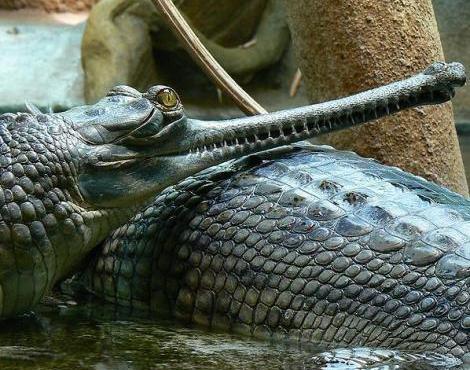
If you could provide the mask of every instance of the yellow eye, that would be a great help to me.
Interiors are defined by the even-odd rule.
[[[179,102],[178,96],[176,94],[173,90],[167,88],[162,90],[157,94],[156,99],[159,104],[166,108],[173,108],[177,106]]]

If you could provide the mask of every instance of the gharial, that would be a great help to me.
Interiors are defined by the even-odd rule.
[[[57,282],[73,273],[94,251],[82,278],[93,293],[117,304],[154,311],[167,311],[181,319],[259,336],[290,337],[299,340],[437,351],[462,357],[470,352],[470,202],[461,196],[418,177],[347,152],[313,146],[279,146],[382,117],[405,108],[448,101],[454,94],[453,88],[465,84],[465,71],[459,63],[436,63],[414,77],[334,101],[254,117],[219,121],[200,121],[187,118],[177,95],[170,87],[155,86],[142,94],[128,86],[117,86],[95,105],[79,107],[58,114],[43,114],[30,106],[30,113],[0,115],[0,314],[7,318],[30,310]],[[260,150],[264,152],[221,164]]]

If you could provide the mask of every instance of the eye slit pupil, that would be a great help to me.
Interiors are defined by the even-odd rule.
[[[176,106],[178,102],[178,100],[175,93],[172,91],[168,89],[163,89],[157,96],[157,101],[164,106],[168,108],[171,108]]]

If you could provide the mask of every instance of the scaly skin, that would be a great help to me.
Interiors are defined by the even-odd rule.
[[[59,117],[25,114],[12,115],[7,114],[0,116],[0,185],[0,317],[9,316],[26,311],[35,305],[53,285],[57,281],[69,275],[88,252],[107,236],[110,231],[127,220],[133,211],[124,212],[113,209],[90,209],[79,193],[77,175],[81,168],[79,151],[80,141],[75,132]]]
[[[9,317],[30,310],[56,282],[72,274],[86,259],[89,252],[165,188],[201,171],[229,160],[372,120],[415,106],[449,101],[454,93],[453,88],[465,84],[464,68],[459,64],[435,63],[422,73],[402,81],[334,101],[254,117],[216,122],[193,120],[186,117],[178,97],[172,89],[164,86],[154,86],[143,94],[127,86],[115,87],[95,105],[75,108],[59,114],[43,114],[30,105],[30,113],[0,115],[0,256],[0,317]],[[214,244],[208,236],[183,234],[202,249],[193,255],[188,247],[182,250],[152,225],[146,229],[150,235],[145,247],[149,251],[160,251],[160,240],[152,241],[158,235],[169,240],[172,249],[180,250],[178,258],[185,260],[174,268],[175,273],[184,270],[187,261],[197,267],[187,280],[188,289],[178,289],[179,277],[161,277],[155,269],[145,279],[163,281],[168,290],[154,291],[141,302],[157,309],[162,304],[161,293],[169,297],[175,293],[175,313],[186,318],[242,328],[250,332],[253,318],[249,306],[241,306],[245,299],[254,306],[259,298],[266,309],[279,305],[269,325],[279,332],[290,330],[305,319],[311,326],[328,327],[324,333],[312,332],[313,339],[333,340],[335,336],[325,318],[315,320],[315,315],[333,315],[325,303],[300,305],[290,294],[303,290],[293,275],[302,266],[315,278],[339,281],[340,271],[334,273],[325,267],[331,263],[339,270],[352,261],[336,258],[339,238],[329,237],[333,230],[354,238],[358,232],[377,236],[363,241],[364,251],[358,254],[355,262],[363,264],[361,253],[371,253],[377,242],[387,246],[389,236],[378,234],[381,225],[363,224],[350,215],[354,208],[342,208],[325,201],[312,210],[311,223],[306,222],[304,231],[296,229],[292,237],[286,238],[274,228],[290,228],[290,218],[274,221],[266,215],[252,215],[248,225],[242,223],[225,234],[227,259],[215,258],[213,264],[226,264],[234,272],[222,301],[232,313],[228,321],[215,314],[214,296],[209,288],[195,295],[199,281],[197,272],[205,269],[208,260],[202,257],[203,248],[218,254],[218,243]],[[404,255],[414,262],[423,258],[431,266],[420,281],[433,291],[443,273],[459,295],[457,301],[466,299],[467,292],[462,292],[466,277],[465,241],[457,238],[455,247],[458,251],[437,261],[431,247],[413,245]],[[469,324],[462,311],[450,309],[448,315],[459,324],[450,324],[443,318],[422,322],[425,331],[432,329],[448,331],[447,325],[454,325],[445,346],[460,356],[467,342],[460,337]],[[361,285],[374,275],[374,266],[368,266],[365,270],[352,277],[357,284],[344,290],[350,297],[350,308],[367,318],[383,311],[359,307],[361,300],[378,299],[373,290]],[[264,263],[261,255],[242,237],[248,230],[245,226],[266,234],[266,240],[280,245],[269,256],[274,273],[255,274],[262,265],[250,267],[250,263]],[[228,191],[219,198],[203,187],[196,190],[208,198],[199,207],[215,202],[220,217],[227,221],[250,215],[243,212],[231,215]],[[451,198],[456,200],[449,206],[453,211],[442,216],[446,223],[452,218],[466,217],[466,200],[435,185],[435,200]],[[330,249],[311,258],[295,243],[310,228],[329,234],[306,248]],[[103,262],[107,272],[132,276],[132,264],[109,257]],[[406,331],[411,346],[435,346],[417,328]],[[317,293],[319,299],[339,300],[339,290],[308,286],[311,295]],[[382,330],[358,328],[371,343],[384,335]],[[290,203],[283,198],[277,200],[286,202],[285,212],[295,212],[303,206],[295,195]],[[271,288],[264,295],[257,291],[268,279],[274,279],[270,284],[285,291],[278,296]],[[171,255],[155,257],[163,271],[171,272]],[[319,186],[328,193],[336,191],[335,176]],[[116,287],[118,295],[139,293],[120,282]],[[398,220],[401,215],[392,210],[390,214],[376,214],[378,224],[389,217]],[[198,198],[187,202],[178,197],[176,201],[189,208],[184,212],[189,215]],[[250,201],[253,207],[268,207],[270,203],[253,196]],[[346,336],[349,323],[334,318],[340,332]],[[199,225],[206,225],[213,238],[221,231],[201,220]],[[374,186],[372,179],[362,178],[355,186]],[[318,225],[333,218],[342,220],[323,229]],[[362,204],[362,197],[349,193],[351,203]],[[256,332],[270,333],[267,325],[256,325]],[[171,204],[157,216],[166,218],[172,211]],[[306,167],[305,175],[314,177],[317,167]],[[182,192],[195,181],[188,180],[178,185]],[[212,275],[201,276],[201,284],[211,284]],[[144,212],[146,223],[153,214],[155,207]],[[133,236],[136,224],[123,229]],[[418,191],[409,194],[405,200],[423,195]],[[226,281],[214,278],[212,289]],[[256,191],[253,184],[243,184],[249,192]],[[400,346],[394,338],[383,345]],[[293,310],[303,310],[305,317],[301,319]],[[146,255],[143,267],[154,260]],[[287,248],[293,248],[292,253],[281,256]],[[276,163],[293,161],[289,156]],[[270,183],[263,179],[261,189]],[[420,320],[413,315],[411,324]],[[140,242],[134,235],[129,241]],[[235,303],[229,303],[231,292]],[[242,283],[237,291],[238,277]],[[401,262],[391,259],[388,264]],[[340,176],[339,166],[335,175]]]
[[[470,350],[470,202],[461,196],[395,168],[390,168],[350,153],[319,147],[302,149],[288,149],[280,159],[274,154],[254,155],[238,165],[222,166],[186,180],[166,190],[107,240],[88,271],[89,285],[96,294],[116,304],[159,311],[167,311],[179,318],[205,325],[259,336],[292,337],[301,341],[319,341],[348,346],[377,346],[411,350],[429,350],[461,356]]]

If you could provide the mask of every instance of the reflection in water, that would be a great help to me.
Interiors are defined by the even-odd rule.
[[[339,369],[437,369],[455,368],[456,360],[430,355],[430,361],[423,361],[419,356],[411,357],[391,351],[372,351],[368,349],[326,351],[321,348],[308,345],[301,347],[297,344],[275,343],[222,333],[205,331],[199,328],[186,327],[171,320],[154,319],[123,315],[115,312],[114,307],[97,302],[59,309],[43,308],[37,315],[3,322],[0,332],[0,369],[24,370],[31,369],[83,369],[106,370],[175,369]],[[398,366],[395,361],[401,358],[409,359]]]
[[[104,307],[100,303],[58,310],[50,310],[30,317],[3,322],[0,334],[0,369],[85,369],[108,370],[167,369],[235,369],[282,368],[287,364],[302,363],[302,359],[312,354],[295,346],[283,345],[220,333],[208,332],[195,328],[188,328],[169,320],[153,320],[133,317],[131,321],[122,320],[112,311],[112,307]]]
[[[322,369],[326,370],[343,369],[435,369],[447,369],[458,368],[461,364],[461,360],[445,355],[431,352],[423,353],[408,353],[386,349],[373,349],[365,347],[359,347],[350,349],[335,349],[313,356],[308,363],[304,366],[305,370],[312,369]]]

